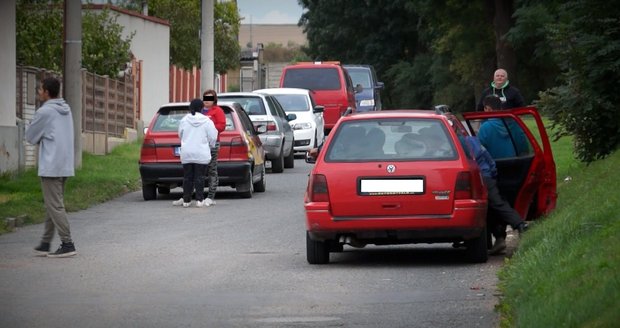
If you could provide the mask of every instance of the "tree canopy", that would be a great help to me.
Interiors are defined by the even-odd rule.
[[[519,88],[528,104],[535,103],[557,126],[555,138],[567,135],[574,135],[576,156],[587,162],[603,157],[617,149],[620,142],[620,124],[619,95],[615,90],[620,78],[620,5],[602,0],[544,1],[521,0],[423,1],[395,0],[391,1],[315,0],[298,0],[305,10],[300,21],[309,41],[306,52],[314,60],[339,60],[344,63],[372,64],[386,86],[384,94],[387,108],[427,108],[440,103],[448,104],[456,112],[473,110],[477,98],[492,79],[493,70],[500,67],[508,70],[511,84]]]
[[[168,20],[171,26],[170,47],[170,63],[186,68],[190,68],[194,66],[200,66],[201,54],[201,2],[193,0],[148,0],[149,15]],[[216,72],[222,73],[239,66],[240,49],[237,39],[239,33],[240,19],[235,2],[221,2],[216,1],[214,11],[214,48],[215,60],[214,67]]]
[[[63,9],[60,1],[35,1],[19,0],[16,7],[16,36],[17,64],[39,67],[61,72],[63,53],[63,41],[62,37],[63,25]],[[116,22],[116,17],[108,10],[104,10],[99,13],[85,11],[82,20],[82,66],[91,72],[115,77],[123,70],[131,59],[130,44],[133,35],[123,38],[122,35],[123,27]]]

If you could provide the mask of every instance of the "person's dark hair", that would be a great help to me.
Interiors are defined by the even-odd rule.
[[[501,100],[498,96],[494,95],[488,95],[484,98],[483,103],[484,104],[482,105],[491,107],[493,110],[497,110],[501,109]]]
[[[214,97],[214,105],[217,105],[218,97],[217,98],[217,93],[216,91],[212,89],[208,89],[203,92],[203,97],[209,95]]]
[[[52,98],[56,98],[59,96],[60,90],[60,82],[57,78],[53,77],[47,77],[41,81],[41,85],[42,89],[48,91],[49,96]]]
[[[189,107],[190,112],[193,116],[197,112],[201,112],[201,111],[203,107],[203,103],[201,99],[196,98],[191,101]]]

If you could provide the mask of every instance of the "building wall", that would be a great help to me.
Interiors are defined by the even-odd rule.
[[[116,22],[124,27],[123,32],[123,38],[135,32],[131,44],[131,51],[137,59],[142,61],[142,88],[140,97],[141,101],[142,120],[147,126],[161,105],[168,103],[169,91],[170,27],[168,21],[115,7],[110,7],[114,12],[120,14]],[[104,6],[96,5],[93,8],[101,8]]]
[[[240,26],[239,37],[239,45],[243,48],[247,47],[248,42],[252,41],[252,48],[261,43],[266,46],[270,43],[280,44],[286,47],[290,41],[298,45],[303,45],[307,43],[307,40],[302,28],[294,24],[243,24]]]
[[[16,0],[4,0],[0,2],[0,46],[0,72],[4,72],[0,76],[0,174],[12,171],[16,171],[19,167],[19,135],[16,118],[16,98],[15,94],[16,86],[16,47],[15,26],[16,20],[15,16]]]

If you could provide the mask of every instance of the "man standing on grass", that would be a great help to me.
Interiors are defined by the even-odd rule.
[[[38,159],[38,175],[40,176],[46,215],[43,234],[40,245],[34,248],[38,255],[50,257],[69,257],[77,254],[71,237],[70,228],[64,204],[64,198],[65,184],[68,177],[74,176],[74,131],[71,110],[65,100],[59,97],[60,89],[60,81],[52,76],[43,80],[37,90],[39,99],[42,105],[36,112],[32,121],[26,128],[26,142],[39,146]],[[61,246],[54,252],[50,252],[50,244],[54,236],[56,229],[61,240]]]

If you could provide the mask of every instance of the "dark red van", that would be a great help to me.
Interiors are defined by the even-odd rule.
[[[280,87],[291,88],[299,88],[311,90],[317,105],[324,106],[324,113],[325,129],[326,133],[332,129],[340,117],[344,115],[346,111],[355,112],[356,108],[355,93],[351,78],[339,62],[331,61],[329,62],[301,62],[284,67],[282,73],[280,81]]]

